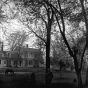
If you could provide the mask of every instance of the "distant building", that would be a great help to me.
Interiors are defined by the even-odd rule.
[[[0,68],[11,66],[12,67],[38,67],[40,63],[40,59],[42,59],[42,57],[41,53],[39,49],[29,48],[20,48],[20,53],[17,49],[17,51],[0,51]]]
[[[7,58],[6,55],[7,55],[5,51],[0,51],[0,68],[2,68],[6,66],[6,62]]]

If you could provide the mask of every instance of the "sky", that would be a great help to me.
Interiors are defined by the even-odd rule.
[[[0,26],[0,37],[3,42],[4,40],[4,44],[7,49],[8,47],[7,48],[6,43],[5,36],[4,36],[2,31],[5,30],[9,33],[7,34],[14,32],[12,31],[21,30],[25,30],[25,28],[27,32],[28,31],[27,27],[26,29],[25,26],[20,23],[16,18],[12,18],[14,19],[10,19],[9,22],[10,23],[2,23],[4,24]],[[15,7],[15,5],[11,2],[9,3],[8,1],[8,4],[3,6],[3,9],[1,10],[4,10],[4,14],[7,15],[9,16],[7,17],[12,17],[12,14],[16,12]],[[36,38],[34,37],[36,36],[32,37],[34,36],[30,37],[29,36],[29,41],[25,43],[28,43],[30,48],[31,46],[32,48],[33,43],[34,43]],[[71,27],[67,25],[66,27],[68,29],[67,32],[69,32],[69,28],[72,28]],[[15,10],[14,12],[12,11]],[[67,24],[67,22],[65,23]],[[72,29],[70,29],[70,30],[71,30]],[[69,36],[68,37],[69,39]],[[54,38],[53,39],[54,41]]]
[[[28,29],[26,28],[21,24],[16,20],[18,19],[13,19],[15,20],[11,20],[9,24],[7,23],[3,23],[3,26],[1,26],[0,31],[0,38],[4,43],[4,49],[8,49],[7,42],[5,36],[6,35],[8,35],[13,32],[19,30],[23,30],[28,31]],[[35,39],[35,35],[34,37],[32,33],[29,37],[29,40],[25,43],[29,45],[29,47],[34,47],[32,45],[34,44],[36,37]],[[7,32],[5,34],[4,36],[3,30]]]
[[[9,20],[8,21],[7,19],[8,23],[7,22],[3,22],[1,26],[0,24],[0,38],[4,43],[4,49],[8,49],[7,42],[5,36],[6,36],[15,31],[20,30],[26,30],[24,31],[29,32],[29,29],[27,28],[20,22],[19,21],[16,17],[12,16],[14,15],[12,14],[16,12],[16,8],[14,4],[12,2],[8,2],[8,4],[3,4],[2,9],[4,12],[3,14],[7,16],[8,16]],[[29,37],[29,41],[28,41],[25,43],[29,45],[29,47],[35,47],[33,46],[36,39],[35,35],[31,34]],[[4,34],[3,32],[4,29]]]

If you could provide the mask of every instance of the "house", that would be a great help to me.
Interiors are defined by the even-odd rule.
[[[7,55],[5,51],[0,51],[0,68],[2,68],[6,66],[6,58],[7,60],[6,55]]]
[[[0,51],[0,68],[7,67],[7,66],[18,67],[38,67],[40,62],[41,56],[42,56],[40,50],[38,49],[31,48],[27,48],[21,47],[20,50],[20,54],[17,50],[15,51]]]

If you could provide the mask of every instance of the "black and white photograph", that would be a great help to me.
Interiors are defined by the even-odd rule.
[[[88,0],[0,0],[0,88],[88,88],[88,15]]]

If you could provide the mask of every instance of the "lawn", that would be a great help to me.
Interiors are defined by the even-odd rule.
[[[34,87],[31,83],[30,77],[31,79],[31,73],[34,72],[35,72],[36,83],[36,87],[34,88],[44,88],[45,86],[44,87],[45,81],[45,69],[43,68],[44,69],[38,68],[27,68],[23,69],[25,68],[18,69],[20,68],[15,68],[14,71],[15,71],[15,75],[14,76],[8,75],[10,76],[6,76],[4,73],[5,69],[0,69],[0,74],[1,72],[0,76],[0,80],[1,78],[0,83],[0,88],[32,88]],[[75,72],[63,72],[62,74],[62,78],[60,78],[60,73],[55,71],[53,71],[53,75],[54,75],[51,86],[50,88],[76,88],[77,86],[77,81],[75,84],[73,81],[74,78],[76,78],[76,76]],[[82,73],[83,85],[85,82],[85,73]]]

